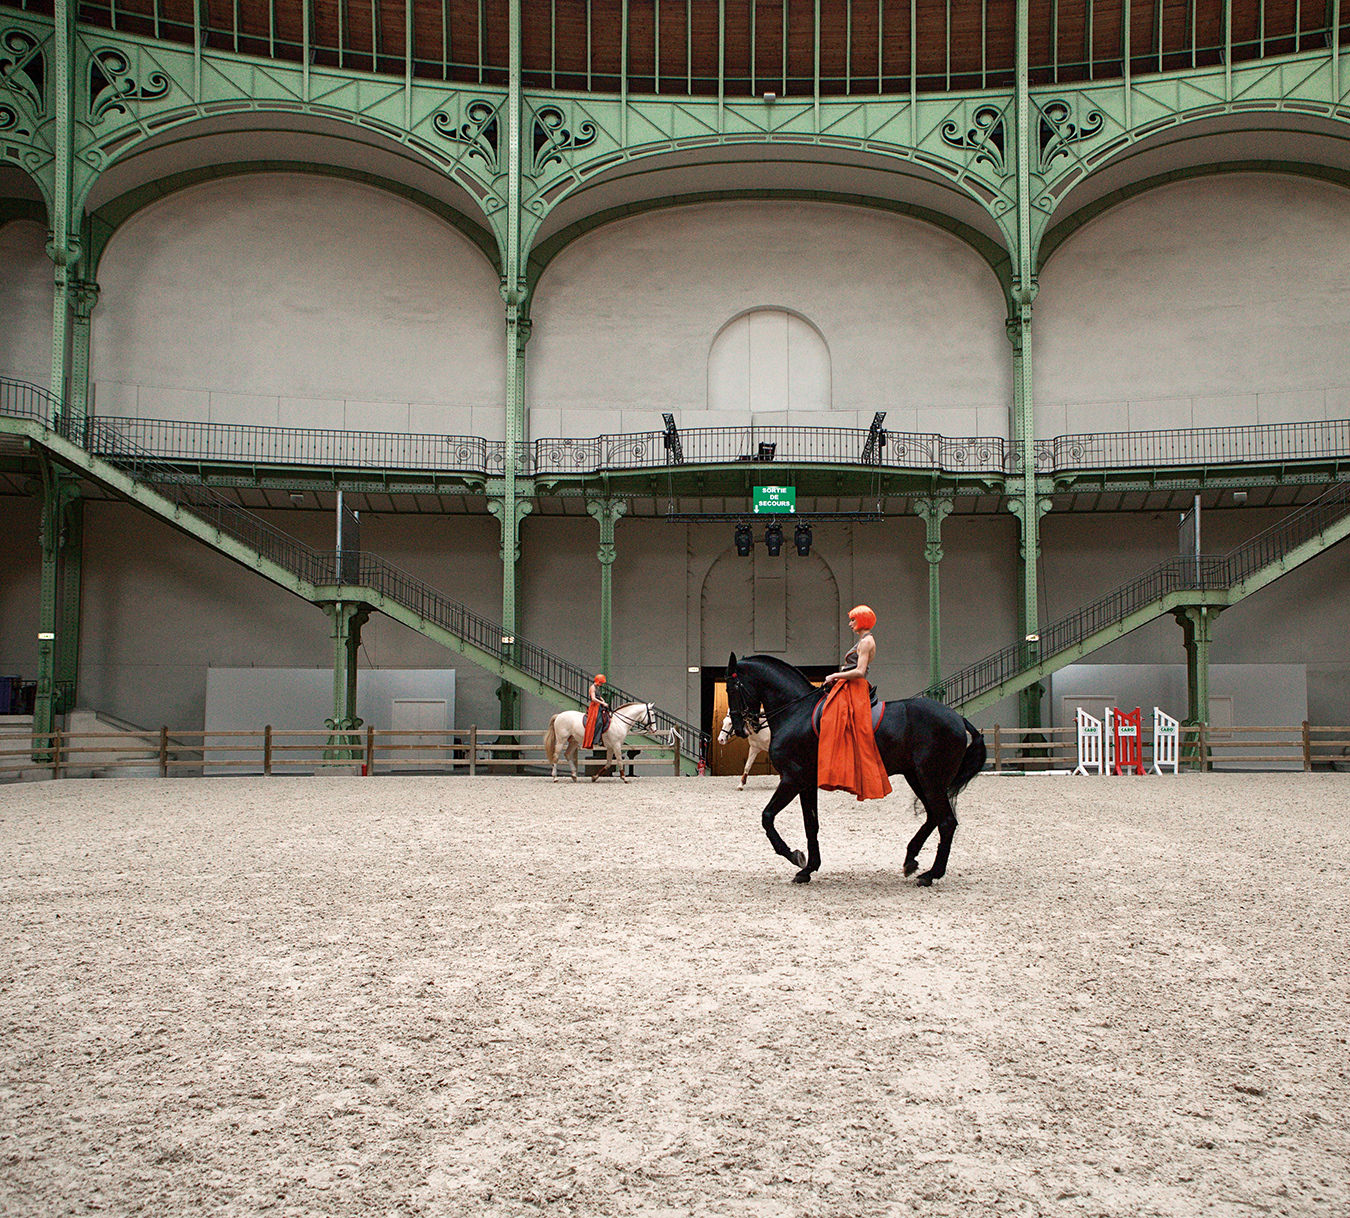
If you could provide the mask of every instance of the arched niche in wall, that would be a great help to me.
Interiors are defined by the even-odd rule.
[[[99,267],[100,299],[93,318],[92,357],[97,413],[223,423],[428,434],[501,436],[505,378],[497,274],[464,234],[418,202],[359,180],[313,173],[271,171],[201,180],[134,211],[112,234]]]
[[[1350,257],[1350,191],[1339,183],[1310,176],[1242,169],[1151,180],[1113,206],[1087,212],[1085,222],[1060,234],[1039,274],[1035,363],[1038,435],[1321,422],[1350,416],[1350,351],[1339,338],[1350,324],[1350,302],[1343,269]]]
[[[708,358],[708,410],[748,413],[755,415],[829,411],[832,397],[831,351],[821,331],[803,316],[782,307],[761,307],[743,312],[723,325],[711,343]]]
[[[759,529],[751,556],[741,557],[730,547],[715,560],[704,579],[700,597],[701,662],[706,665],[725,665],[729,652],[775,654],[796,665],[830,665],[839,662],[840,598],[836,577],[830,565],[815,551],[804,558],[792,552],[790,535],[786,540],[781,556],[769,556],[760,542]]]

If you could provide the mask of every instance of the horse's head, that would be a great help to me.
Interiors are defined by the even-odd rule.
[[[734,652],[730,656],[727,672],[728,718],[731,731],[739,737],[747,737],[749,729],[747,721],[751,715],[758,716],[759,710],[758,699],[745,687],[740,674],[737,659]]]
[[[722,745],[726,744],[733,731],[732,715],[729,712],[724,718],[721,729],[717,737],[717,742]]]

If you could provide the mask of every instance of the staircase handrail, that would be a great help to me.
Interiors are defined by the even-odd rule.
[[[1047,659],[1065,652],[1092,635],[1127,619],[1131,614],[1177,591],[1228,591],[1256,571],[1270,565],[1350,512],[1350,481],[1334,485],[1286,517],[1223,554],[1172,557],[1040,630],[1038,639],[1007,646],[958,671],[927,692],[955,705],[963,704]]]
[[[321,551],[271,525],[205,484],[199,475],[134,444],[116,425],[106,426],[107,420],[92,416],[84,421],[78,444],[142,482],[153,484],[157,492],[176,506],[185,509],[312,586],[348,584],[371,589],[524,672],[559,693],[585,703],[592,674],[523,638],[506,645],[502,627],[378,555]],[[65,417],[53,395],[37,386],[0,378],[0,412],[34,418],[53,431]],[[692,755],[703,755],[707,744],[705,732],[653,705],[658,732],[675,729]],[[608,687],[612,703],[646,701],[619,687]],[[10,385],[21,386],[26,392],[17,394],[21,406],[11,410]]]
[[[585,706],[593,673],[518,635],[508,644],[501,625],[449,597],[416,575],[377,555],[361,553],[354,570],[344,564],[343,580],[383,594],[421,617],[444,628],[518,668],[557,691]],[[659,733],[675,728],[686,747],[698,756],[704,750],[706,732],[652,704]],[[649,701],[611,682],[605,687],[610,705]],[[324,556],[337,571],[338,555]]]

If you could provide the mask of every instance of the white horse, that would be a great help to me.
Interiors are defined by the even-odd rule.
[[[770,746],[770,730],[766,722],[761,721],[759,727],[745,736],[749,747],[748,757],[740,780],[739,788],[744,789],[749,773],[759,756],[767,754]],[[725,745],[732,734],[732,720],[729,712],[725,718],[720,732],[717,738],[719,744]]]
[[[615,766],[622,781],[627,782],[619,756],[628,730],[635,728],[645,729],[654,733],[657,728],[654,707],[652,703],[630,702],[612,710],[610,723],[600,738],[606,751],[606,765],[591,778],[593,782]],[[585,739],[585,715],[579,711],[564,711],[551,716],[544,741],[545,752],[552,767],[552,780],[557,781],[557,765],[560,753],[570,762],[573,782],[578,778],[578,753]],[[674,745],[677,734],[673,728],[668,731],[667,745]]]

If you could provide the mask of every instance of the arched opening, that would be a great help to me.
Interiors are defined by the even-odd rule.
[[[762,307],[746,311],[723,326],[714,339],[708,354],[707,408],[711,410],[774,414],[801,412],[827,411],[831,408],[832,390],[831,358],[828,344],[818,329],[802,316],[781,307]]]
[[[829,563],[814,551],[805,557],[784,553],[774,558],[757,545],[751,557],[742,558],[729,548],[713,563],[703,582],[700,601],[701,663],[712,680],[707,704],[710,730],[715,738],[726,710],[725,682],[720,675],[731,651],[741,654],[760,653],[778,655],[815,677],[838,666],[840,598],[836,577]],[[709,758],[713,773],[739,773],[748,754],[744,740],[734,739],[724,746],[714,744]],[[770,773],[765,761],[753,773]]]

